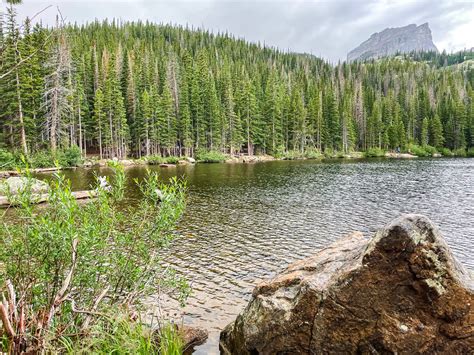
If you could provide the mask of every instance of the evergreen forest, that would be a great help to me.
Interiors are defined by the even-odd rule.
[[[13,5],[9,5],[2,17],[0,37],[0,150],[27,154],[78,147],[83,155],[96,155],[101,158],[185,155],[192,156],[199,151],[217,151],[230,154],[278,154],[291,151],[348,152],[374,149],[405,150],[411,145],[430,146],[438,149],[467,150],[474,146],[474,66],[469,56],[422,54],[382,59],[377,61],[332,64],[311,55],[286,52],[256,43],[250,43],[226,33],[214,34],[206,30],[144,22],[97,21],[83,25],[67,24],[58,19],[55,27],[34,24],[28,19],[20,24]]]

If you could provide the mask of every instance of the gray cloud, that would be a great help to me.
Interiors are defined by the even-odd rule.
[[[41,20],[49,24],[54,23],[55,11],[54,7],[59,6],[61,11],[68,21],[82,23],[96,19],[117,18],[125,20],[149,20],[155,22],[172,23],[205,28],[214,31],[228,32],[253,42],[259,42],[286,50],[311,53],[335,61],[345,58],[347,52],[368,38],[372,33],[380,31],[387,27],[396,27],[414,23],[420,24],[429,21],[433,34],[433,39],[439,49],[450,51],[474,47],[474,2],[435,1],[431,0],[403,1],[384,0],[380,1],[323,1],[297,0],[259,1],[205,0],[169,1],[153,0],[70,0],[57,1],[43,0],[24,0],[24,4],[19,7],[20,16],[32,15],[49,4],[54,6],[40,16]]]

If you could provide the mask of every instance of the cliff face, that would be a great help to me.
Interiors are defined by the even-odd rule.
[[[427,22],[419,26],[412,24],[404,27],[394,28],[388,28],[378,33],[374,33],[370,38],[348,53],[347,58],[348,61],[372,59],[376,59],[382,57],[396,54],[397,52],[406,53],[414,51],[438,51],[432,40],[432,33]]]

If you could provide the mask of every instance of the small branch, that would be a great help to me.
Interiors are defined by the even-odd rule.
[[[2,304],[0,304],[0,317],[2,321],[5,331],[7,335],[10,339],[14,338],[16,335],[14,330],[11,324],[6,307]]]
[[[95,312],[98,307],[99,304],[105,296],[109,290],[110,289],[110,285],[108,285],[101,293],[96,299],[91,310],[91,312]],[[87,329],[90,323],[91,319],[91,314],[89,314],[86,318],[81,328],[83,330]]]
[[[71,308],[74,313],[85,314],[91,315],[100,316],[106,317],[107,315],[103,313],[91,311],[85,310],[80,310],[76,308],[74,299],[68,298],[64,300],[66,300],[70,302],[71,304]]]
[[[9,310],[12,320],[16,321],[17,317],[16,296],[16,294],[14,290],[13,285],[10,280],[6,280],[6,286],[8,291],[9,301]]]
[[[47,322],[47,326],[49,326],[54,315],[56,309],[65,299],[65,294],[70,285],[72,278],[76,266],[77,252],[77,248],[78,240],[77,238],[72,241],[72,264],[68,274],[65,279],[61,288],[57,293],[52,304],[48,315]]]

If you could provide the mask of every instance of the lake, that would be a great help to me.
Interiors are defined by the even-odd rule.
[[[167,168],[151,167],[160,172],[164,180],[174,175],[185,176],[189,185],[188,203],[186,213],[179,226],[179,236],[164,256],[164,262],[171,265],[186,276],[192,285],[193,293],[184,309],[166,313],[171,316],[183,316],[185,323],[204,327],[210,331],[209,341],[197,349],[198,354],[218,354],[218,336],[221,329],[235,318],[247,303],[254,285],[261,280],[272,276],[292,262],[312,254],[320,248],[352,231],[358,230],[370,234],[399,215],[406,213],[419,213],[427,215],[438,225],[457,258],[467,267],[474,271],[474,159],[441,158],[437,159],[385,160],[281,161],[252,164],[200,164]],[[109,169],[77,169],[64,172],[71,179],[74,190],[88,189],[96,173],[103,175],[110,174]],[[127,174],[135,179],[145,175],[145,166],[127,168]],[[126,195],[132,198],[139,195],[131,182]],[[165,307],[174,303],[166,301]]]

